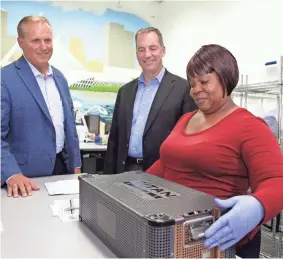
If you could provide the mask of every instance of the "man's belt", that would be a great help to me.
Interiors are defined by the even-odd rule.
[[[138,158],[130,157],[128,156],[126,160],[127,165],[128,164],[132,164],[141,165],[143,163],[143,159],[142,158]]]

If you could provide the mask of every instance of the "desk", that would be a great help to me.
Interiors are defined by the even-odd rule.
[[[82,166],[82,172],[91,173],[95,173],[99,171],[103,171],[104,167],[104,158],[106,153],[107,147],[107,145],[100,145],[93,143],[95,142],[90,142],[84,143],[86,142],[81,142],[79,143],[81,156]],[[84,155],[88,155],[89,158],[85,158]]]
[[[2,214],[1,218],[3,230],[1,233],[1,258],[17,257],[20,258],[70,258],[96,258],[94,257],[107,258],[116,257],[95,235],[80,222],[73,222],[63,223],[58,217],[52,217],[52,209],[48,206],[52,204],[55,199],[66,199],[72,197],[78,197],[78,195],[54,196],[49,196],[44,185],[45,182],[66,179],[75,179],[76,175],[68,175],[64,176],[55,176],[49,177],[33,178],[42,190],[33,193],[33,196],[25,198],[8,198],[6,189],[1,188],[1,208]]]
[[[86,142],[80,142],[79,145],[81,151],[85,152],[92,151],[90,152],[94,152],[98,151],[96,152],[106,151],[107,149],[107,145],[98,145],[93,142],[89,142],[85,143]]]

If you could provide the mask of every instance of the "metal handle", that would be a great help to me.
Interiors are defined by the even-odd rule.
[[[207,216],[202,216],[188,220],[183,223],[183,247],[186,248],[190,247],[191,244],[195,242],[200,240],[204,238],[205,236],[204,234],[206,230],[211,224],[214,220],[214,217],[211,215],[205,215]],[[198,226],[198,223],[204,223],[205,225],[205,222],[208,223],[208,226]],[[187,244],[186,240],[187,242],[187,234],[189,234],[189,239],[190,239]],[[191,229],[188,232],[187,228]],[[195,229],[193,228],[194,226],[195,228]]]

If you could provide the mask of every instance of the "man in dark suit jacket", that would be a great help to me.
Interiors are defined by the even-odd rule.
[[[27,16],[20,21],[18,27],[18,42],[24,54],[20,59],[1,69],[1,181],[1,185],[6,182],[8,189],[8,196],[18,197],[18,191],[23,196],[31,195],[33,190],[39,189],[31,178],[39,176],[79,173],[81,165],[78,137],[76,132],[73,109],[73,105],[66,79],[60,71],[47,64],[53,52],[52,37],[52,30],[49,22],[45,17],[37,16]]]
[[[139,78],[132,81],[120,88],[117,96],[108,143],[107,152],[105,159],[104,174],[110,174],[121,173],[125,171],[136,170],[145,170],[151,166],[155,161],[159,159],[159,150],[162,143],[167,137],[179,119],[183,114],[194,110],[197,108],[189,94],[189,87],[186,80],[167,71],[162,64],[162,59],[165,54],[165,49],[161,33],[158,29],[152,27],[148,27],[137,32],[135,37],[136,43],[137,58],[143,71]]]

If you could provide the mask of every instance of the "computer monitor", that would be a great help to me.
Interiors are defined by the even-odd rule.
[[[105,135],[111,134],[110,133],[112,123],[110,122],[105,122]]]
[[[88,128],[88,132],[91,133],[96,134],[96,135],[100,134],[100,115],[85,115],[85,120]]]

